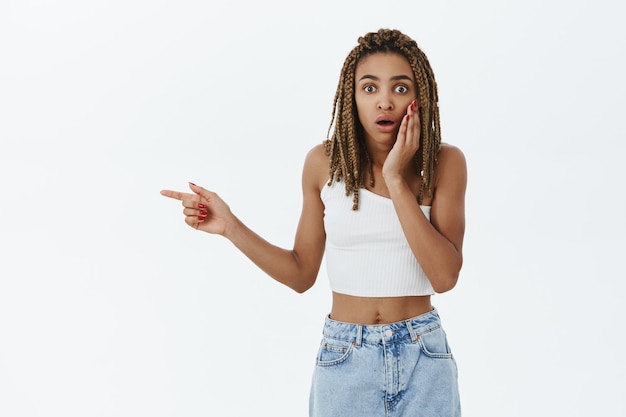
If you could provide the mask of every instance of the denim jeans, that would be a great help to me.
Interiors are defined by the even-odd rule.
[[[314,371],[310,397],[310,417],[435,417],[457,417],[461,416],[457,377],[457,366],[450,349],[437,310],[407,320],[383,325],[362,325],[338,322],[327,317]]]

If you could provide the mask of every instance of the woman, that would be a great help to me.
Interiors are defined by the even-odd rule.
[[[192,194],[166,190],[161,194],[182,201],[186,223],[199,230],[224,236],[270,276],[298,292],[304,292],[314,284],[324,255],[326,259],[333,300],[330,313],[326,320],[311,389],[310,416],[322,417],[386,415],[391,416],[460,416],[456,367],[437,313],[430,301],[431,295],[451,290],[456,284],[462,263],[466,166],[463,154],[458,148],[441,143],[437,87],[429,62],[414,40],[396,30],[383,29],[362,36],[345,61],[334,101],[330,138],[309,151],[303,169],[303,206],[292,250],[284,249],[267,242],[243,224],[218,195],[190,183]]]

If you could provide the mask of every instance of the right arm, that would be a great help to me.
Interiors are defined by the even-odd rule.
[[[232,213],[226,203],[215,193],[190,183],[193,194],[166,190],[161,191],[162,195],[180,200],[183,204],[186,223],[192,227],[210,233],[222,235],[231,241],[236,247],[262,270],[276,280],[300,293],[306,291],[315,283],[323,255],[325,243],[325,233],[323,220],[324,207],[320,197],[320,192],[328,172],[328,160],[322,145],[318,145],[307,154],[302,176],[303,206],[292,249],[284,249],[270,243],[250,229]]]

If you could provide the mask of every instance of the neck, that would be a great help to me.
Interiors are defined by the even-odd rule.
[[[382,180],[382,169],[387,156],[389,152],[381,151],[376,152],[372,153],[368,148],[365,153],[365,157],[362,163],[362,168],[361,168],[366,176],[364,179],[364,185],[368,186],[371,188],[375,188],[377,184],[377,180]]]
[[[381,148],[369,146],[366,145],[365,149],[366,153],[365,158],[366,156],[366,161],[372,165],[372,167],[377,167],[382,168],[387,157],[392,147],[386,148]]]

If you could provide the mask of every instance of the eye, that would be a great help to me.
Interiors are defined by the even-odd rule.
[[[367,85],[363,87],[363,90],[368,93],[372,93],[376,91],[376,87],[372,85]]]
[[[403,94],[408,92],[408,87],[404,85],[399,85],[395,87],[395,91],[399,93]]]

